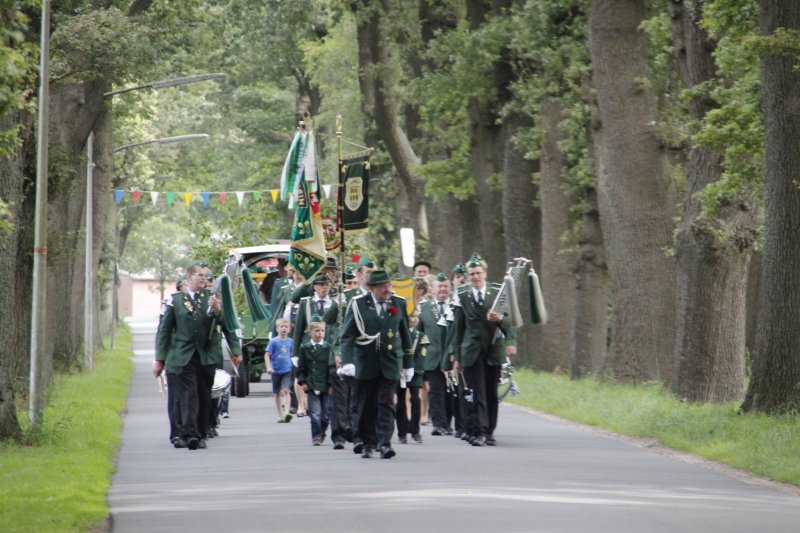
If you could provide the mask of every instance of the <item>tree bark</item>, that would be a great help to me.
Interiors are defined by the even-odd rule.
[[[560,105],[553,99],[546,99],[541,106],[541,125],[545,138],[542,150],[540,181],[542,232],[541,243],[541,265],[540,278],[548,315],[548,323],[541,328],[541,353],[536,359],[535,367],[547,371],[568,371],[571,363],[571,341],[574,321],[575,303],[575,278],[573,270],[574,260],[573,255],[564,253],[562,236],[571,229],[574,219],[570,212],[572,202],[563,191],[564,157],[557,144],[561,141],[558,125],[562,118]]]
[[[698,193],[705,187],[719,180],[723,170],[721,153],[701,146],[691,146],[687,171],[687,188],[682,219],[675,243],[677,274],[676,337],[675,341],[677,370],[673,391],[684,399],[700,402],[721,402],[741,400],[744,389],[746,294],[746,280],[751,248],[756,232],[755,211],[746,197],[733,201],[712,218],[703,215]],[[704,2],[677,1],[672,6],[672,34],[685,87],[692,88],[714,79],[716,70],[713,54],[716,45],[701,26]],[[711,98],[697,96],[689,104],[690,118],[699,122],[717,105]],[[725,295],[725,306],[719,304],[720,295]]]
[[[758,328],[751,380],[742,408],[746,411],[774,412],[797,411],[800,407],[800,285],[800,202],[800,189],[796,182],[800,167],[800,152],[796,149],[800,139],[800,73],[796,68],[797,61],[792,53],[779,54],[774,51],[765,51],[761,57],[762,101],[765,123],[765,204],[763,262]],[[800,3],[788,0],[760,0],[760,33],[770,37],[779,28],[800,31]]]
[[[664,151],[652,128],[655,105],[652,93],[643,83],[647,76],[646,40],[640,25],[648,15],[645,4],[637,0],[593,0],[591,4],[590,27],[590,49],[604,139],[603,158],[604,170],[599,176],[599,193],[607,198],[607,212],[601,212],[613,298],[613,321],[612,344],[606,367],[610,375],[624,382],[655,380],[671,383],[673,371],[675,296],[675,269],[671,259],[664,252],[672,246],[671,208],[675,204]]]
[[[391,0],[383,0],[370,6],[356,2],[351,4],[357,19],[360,70],[362,97],[367,104],[371,104],[378,136],[385,145],[397,174],[397,183],[398,195],[396,203],[396,218],[398,227],[408,227],[414,230],[415,235],[420,235],[423,220],[424,192],[421,179],[416,170],[421,163],[401,125],[398,104],[400,100],[396,90],[397,82],[393,73],[394,68],[389,36],[386,34],[384,17],[390,15],[395,9]]]
[[[536,270],[541,263],[541,211],[535,203],[538,193],[533,177],[538,168],[538,161],[532,161],[525,158],[524,149],[516,144],[514,138],[522,129],[534,127],[531,121],[520,114],[512,114],[503,121],[506,138],[503,161],[503,172],[505,185],[502,192],[503,204],[503,219],[505,223],[505,258],[510,259],[520,257],[531,259]],[[518,351],[515,363],[519,365],[534,366],[537,357],[541,351],[541,328],[530,324],[529,320],[525,319],[525,324],[516,331]],[[525,318],[527,311],[527,281],[522,277],[517,291],[520,298],[520,310]]]
[[[29,370],[30,312],[33,229],[33,209],[35,186],[26,175],[31,169],[25,167],[26,159],[23,149],[31,147],[31,142],[22,142],[9,156],[0,158],[0,195],[11,212],[12,230],[0,238],[0,283],[8,290],[0,291],[0,306],[8,311],[0,322],[0,337],[3,341],[0,345],[0,441],[22,438],[22,432],[16,409],[18,382],[23,381]],[[23,138],[29,139],[33,137],[33,118],[29,113],[16,111],[0,116],[0,132],[21,126]]]
[[[470,122],[470,137],[473,171],[476,187],[478,210],[478,224],[480,235],[480,249],[476,246],[474,251],[479,252],[488,263],[490,279],[496,279],[504,270],[506,261],[504,241],[506,236],[502,210],[497,207],[502,205],[502,181],[497,182],[503,171],[503,158],[505,137],[502,125],[498,123],[502,107],[511,99],[510,86],[515,78],[510,64],[506,58],[502,58],[493,65],[489,74],[498,93],[491,98],[472,98],[468,107]],[[489,3],[481,0],[468,0],[466,4],[467,8],[467,20],[471,30],[478,30],[486,21],[490,14],[499,14],[505,9],[511,7],[511,2],[504,0]],[[473,222],[467,227],[476,227],[473,216]]]

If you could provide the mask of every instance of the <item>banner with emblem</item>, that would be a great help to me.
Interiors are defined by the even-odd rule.
[[[392,291],[397,295],[405,298],[406,302],[407,313],[410,317],[414,312],[416,308],[415,297],[415,291],[416,283],[413,278],[405,278],[401,279],[392,279]]]
[[[340,182],[343,186],[342,203],[342,222],[345,233],[354,233],[367,230],[369,219],[369,204],[368,199],[370,167],[369,155],[363,155],[343,160],[340,170],[341,175]]]
[[[302,163],[297,171],[296,186],[296,206],[294,223],[291,234],[292,241],[289,262],[304,279],[310,281],[322,270],[326,263],[326,252],[319,194],[319,183],[316,162],[315,143],[313,131],[308,132],[307,144]]]

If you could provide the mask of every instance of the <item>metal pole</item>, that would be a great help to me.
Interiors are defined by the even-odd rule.
[[[30,428],[39,425],[44,401],[40,368],[44,346],[44,321],[46,305],[47,237],[47,203],[49,116],[49,62],[50,0],[43,0],[42,7],[40,65],[39,73],[40,79],[38,107],[36,192],[35,207],[34,236],[31,315],[29,413]]]
[[[90,132],[87,142],[86,218],[85,229],[85,263],[84,296],[84,370],[91,370],[93,365],[94,336],[93,331],[93,283],[94,279],[93,270],[93,146],[94,134]]]

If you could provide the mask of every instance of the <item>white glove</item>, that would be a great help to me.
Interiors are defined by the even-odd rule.
[[[413,379],[414,375],[414,368],[403,369],[403,378],[405,382],[409,382]]]
[[[337,374],[340,376],[344,376],[353,377],[355,374],[355,368],[354,364],[346,364],[337,370]]]
[[[292,363],[294,367],[298,367],[299,363],[299,356],[292,356],[291,359]]]

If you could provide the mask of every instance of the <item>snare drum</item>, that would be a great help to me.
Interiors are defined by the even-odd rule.
[[[221,398],[229,388],[231,384],[231,376],[224,370],[220,369],[216,369],[214,380],[211,392],[211,398],[216,399]]]

